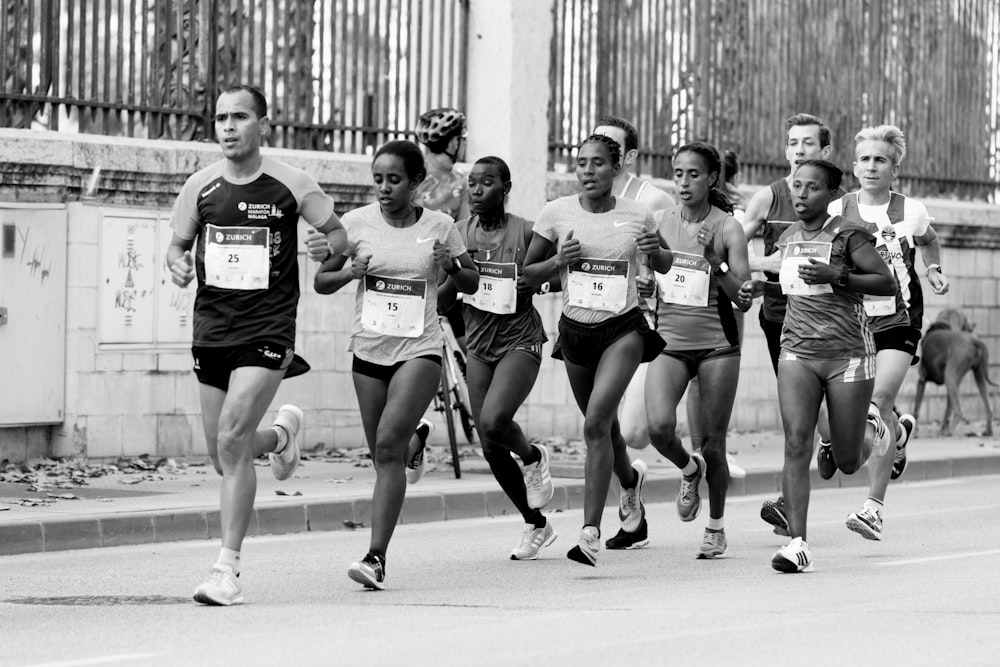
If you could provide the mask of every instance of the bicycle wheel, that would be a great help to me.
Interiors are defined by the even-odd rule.
[[[442,369],[441,382],[441,387],[439,393],[445,418],[452,458],[452,462],[454,473],[456,478],[460,478],[461,474],[460,461],[454,419],[454,413],[455,407],[453,401],[453,392],[449,377],[448,368]]]

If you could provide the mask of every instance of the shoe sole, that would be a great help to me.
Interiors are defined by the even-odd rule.
[[[761,519],[773,527],[774,534],[789,537],[788,529],[787,518],[778,510],[772,505],[766,505],[762,507],[760,514]]]
[[[193,598],[196,602],[212,606],[230,606],[244,603],[244,597],[240,595],[228,601],[215,599],[204,593],[196,591]]]
[[[276,465],[280,466],[285,464],[280,455],[272,453],[269,458],[273,476],[279,481],[284,481],[291,477],[301,462],[300,455],[301,446],[298,441],[298,435],[301,430],[304,423],[304,414],[302,410],[296,406],[289,404],[279,407],[279,412],[286,410],[295,414],[298,421],[299,427],[294,435],[285,430],[289,438],[286,448],[292,447],[295,454],[291,463],[287,464],[289,467],[287,471],[279,471]]]
[[[567,558],[575,562],[594,567],[596,567],[596,555],[592,558],[583,550],[578,546],[574,546],[567,554]]]
[[[722,550],[724,551],[716,553],[714,552],[708,553],[704,552],[700,552],[695,558],[701,560],[704,559],[712,559],[723,558],[726,556],[727,550]]]
[[[606,542],[605,545],[608,550],[630,550],[644,548],[650,543],[648,537],[637,541],[631,544],[622,546],[612,545]]]
[[[848,529],[860,535],[867,540],[876,541],[882,541],[881,533],[874,530],[867,524],[861,520],[853,516],[849,516],[846,522],[846,525]]]
[[[639,502],[639,520],[634,522],[627,521],[628,517],[623,515],[620,509],[620,504],[618,513],[622,528],[625,532],[634,533],[639,529],[645,516],[645,511],[642,493],[642,488],[645,481],[645,477],[648,473],[648,467],[641,461],[637,460],[632,467],[640,477],[637,482],[635,487]],[[641,462],[642,463],[641,470],[634,465]],[[634,523],[634,528],[631,524]]]
[[[384,590],[384,583],[378,582],[370,578],[365,574],[362,571],[351,568],[348,572],[349,578],[370,590]]]

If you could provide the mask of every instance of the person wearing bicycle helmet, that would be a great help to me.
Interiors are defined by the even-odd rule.
[[[414,192],[413,204],[445,213],[456,220],[469,217],[466,177],[454,167],[464,157],[466,128],[466,118],[463,113],[453,108],[444,107],[426,112],[419,117],[415,131],[417,139],[426,149],[425,156],[427,175]]]

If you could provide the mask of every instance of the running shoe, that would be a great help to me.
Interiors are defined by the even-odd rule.
[[[745,469],[740,466],[732,455],[727,452],[726,456],[730,477],[733,479],[740,479],[745,478],[747,474]]]
[[[706,529],[704,533],[702,544],[697,559],[711,559],[725,555],[728,547],[724,529],[716,530]]]
[[[362,560],[351,564],[348,571],[348,576],[353,580],[366,588],[374,590],[383,590],[385,577],[385,561],[384,557],[369,552]]]
[[[426,456],[426,443],[430,434],[434,429],[433,423],[422,417],[415,431],[419,442],[417,448],[408,461],[406,467],[406,478],[408,484],[414,484],[420,481],[425,472]]]
[[[870,403],[866,419],[868,423],[872,425],[874,430],[872,441],[872,455],[880,456],[884,456],[888,449],[890,439],[890,435],[887,427],[880,415],[879,409],[874,403]]]
[[[285,404],[280,407],[272,425],[283,428],[287,434],[287,444],[280,452],[273,452],[268,455],[273,475],[277,480],[282,481],[288,479],[299,465],[300,461],[300,450],[299,433],[304,422],[304,416],[302,410],[296,406],[289,404]]]
[[[785,510],[785,502],[783,496],[779,496],[775,501],[768,500],[763,502],[760,512],[760,516],[764,521],[773,526],[773,532],[777,535],[786,537],[790,535]]]
[[[641,459],[637,459],[632,462],[632,467],[636,473],[636,484],[631,488],[621,487],[619,503],[619,516],[621,523],[621,530],[632,533],[636,532],[644,521],[645,510],[643,502],[642,489],[647,471],[647,466]]]
[[[533,509],[542,509],[550,503],[554,494],[554,488],[550,472],[550,460],[548,448],[543,445],[533,445],[540,452],[540,459],[535,463],[524,466],[523,473],[529,507]]]
[[[579,563],[592,566],[596,566],[597,557],[600,545],[599,534],[597,528],[590,526],[585,526],[581,531],[580,537],[578,543],[568,551],[567,556],[569,559]]]
[[[682,521],[688,522],[694,520],[700,512],[701,504],[699,485],[704,476],[706,469],[706,464],[700,453],[694,453],[690,456],[696,463],[697,471],[690,479],[686,476],[682,476],[680,488],[676,500],[677,511]]]
[[[778,550],[774,555],[771,562],[773,568],[780,572],[786,573],[809,572],[813,571],[813,560],[807,543],[799,536],[790,541],[788,545]]]
[[[837,466],[833,456],[831,443],[825,441],[820,438],[819,445],[816,458],[818,471],[821,478],[825,480],[831,479],[837,471]]]
[[[876,541],[881,541],[883,522],[878,509],[867,503],[862,506],[861,510],[850,514],[846,521],[847,528],[857,533],[866,539]]]
[[[899,421],[903,434],[896,446],[892,470],[890,476],[894,480],[902,476],[907,466],[907,459],[906,448],[911,435],[915,428],[916,424],[915,418],[910,414],[904,414],[899,416]]]
[[[510,560],[532,560],[537,559],[541,548],[549,546],[556,540],[557,536],[552,526],[551,522],[547,522],[545,526],[537,529],[533,524],[525,524],[523,530],[520,544],[511,553]]]
[[[207,580],[196,588],[193,597],[195,601],[208,605],[229,606],[243,603],[244,599],[238,579],[238,575],[231,568],[215,566]]]
[[[608,539],[605,543],[606,548],[610,550],[637,549],[647,546],[649,542],[648,537],[648,527],[644,516],[641,520],[637,530],[630,532],[620,529],[616,535]]]

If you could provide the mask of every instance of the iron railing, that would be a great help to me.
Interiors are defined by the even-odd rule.
[[[424,109],[447,105],[465,106],[466,0],[19,0],[3,3],[0,13],[0,77],[0,126],[45,129],[157,139],[211,139],[213,106],[219,90],[236,82],[259,86],[269,99],[273,131],[268,143],[276,146],[362,153],[390,138],[404,136]]]

